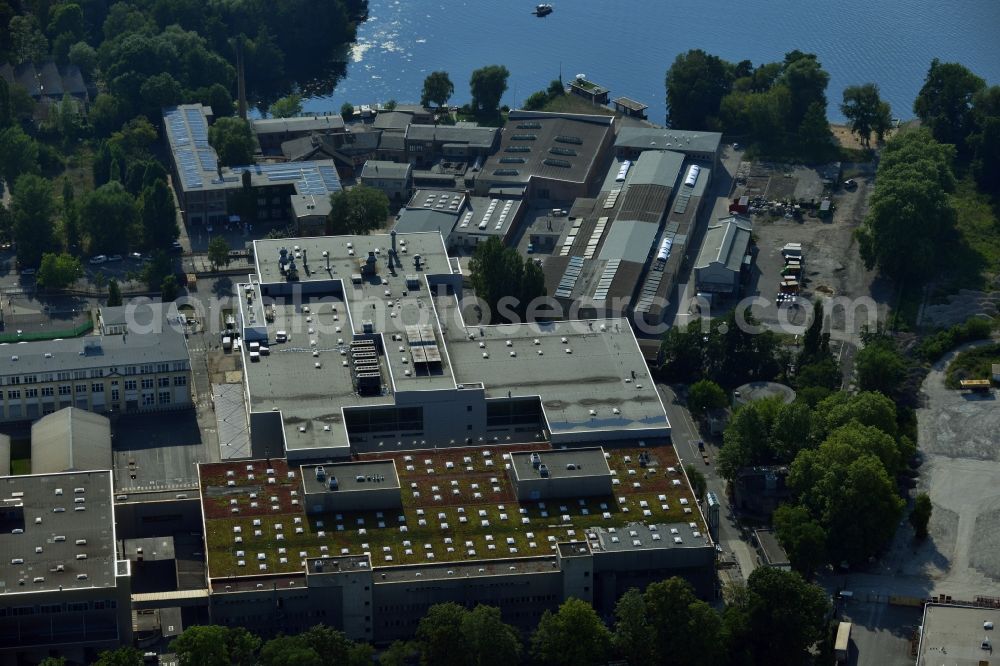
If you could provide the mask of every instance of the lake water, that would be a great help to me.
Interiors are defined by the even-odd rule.
[[[559,76],[560,64],[565,81],[580,73],[610,89],[612,98],[622,95],[648,103],[650,120],[664,122],[664,74],[677,54],[696,47],[734,62],[748,58],[756,64],[782,59],[784,53],[794,49],[817,53],[831,79],[828,91],[830,120],[842,120],[838,107],[844,86],[876,81],[898,117],[911,118],[913,102],[932,58],[961,62],[992,84],[1000,84],[1000,0],[743,0],[554,0],[555,13],[541,19],[532,14],[536,0],[369,0],[369,19],[359,27],[358,40],[351,52],[347,76],[329,97],[308,100],[306,111],[336,111],[345,100],[357,105],[394,99],[400,102],[418,102],[424,77],[433,70],[448,70],[456,88],[452,103],[468,102],[468,80],[473,69],[488,64],[504,64],[512,73],[503,103],[515,106]]]

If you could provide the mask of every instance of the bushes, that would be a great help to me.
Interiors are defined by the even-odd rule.
[[[993,324],[992,320],[982,317],[971,317],[963,323],[955,325],[948,329],[941,331],[922,340],[915,351],[917,356],[925,362],[933,362],[949,351],[967,342],[990,338]]]

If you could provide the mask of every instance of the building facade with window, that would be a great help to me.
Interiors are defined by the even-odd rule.
[[[113,336],[105,335],[59,340],[30,342],[9,347],[0,358],[0,422],[31,421],[69,406],[98,413],[126,413],[183,408],[191,405],[190,381],[191,375],[187,345],[181,327],[165,319],[157,332],[135,331]]]

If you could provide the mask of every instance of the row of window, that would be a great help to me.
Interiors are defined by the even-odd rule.
[[[187,386],[187,376],[175,376],[172,380],[168,377],[160,377],[155,381],[151,378],[145,378],[141,380],[141,389],[168,388],[172,385],[178,387]],[[55,387],[48,387],[23,389],[24,398],[37,398],[40,390],[41,397],[54,397]],[[84,394],[88,392],[88,384],[79,384],[74,387],[69,385],[58,385],[58,396],[70,396],[75,390],[75,394]],[[20,400],[22,393],[21,389],[12,389],[7,391],[6,396],[8,400]],[[89,386],[92,393],[105,393],[105,383],[95,383]],[[138,387],[137,380],[125,380],[125,391],[135,391]],[[113,399],[117,401],[119,392],[116,387],[120,384],[116,379],[111,382]],[[0,401],[4,393],[0,392]]]
[[[10,617],[51,614],[56,614],[64,612],[86,612],[92,610],[116,609],[117,605],[116,600],[96,600],[91,602],[74,602],[50,604],[45,604],[34,606],[0,607],[0,617]]]
[[[139,366],[126,366],[120,369],[116,367],[104,368],[94,368],[87,370],[64,371],[53,373],[19,375],[0,377],[0,385],[14,385],[43,383],[47,382],[104,378],[106,373],[110,375],[121,374],[128,375],[176,372],[186,371],[188,367],[188,361],[176,361],[172,363],[143,364]]]

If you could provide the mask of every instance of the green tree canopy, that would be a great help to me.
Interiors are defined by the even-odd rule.
[[[12,126],[0,131],[0,176],[9,184],[13,184],[21,174],[37,173],[39,169],[39,148],[37,142],[29,136],[18,126]]]
[[[52,248],[54,244],[54,229],[53,218],[55,207],[51,185],[47,180],[35,175],[22,175],[16,182],[12,190],[12,214],[13,220],[12,231],[17,247],[17,258],[21,268],[36,267],[40,265],[43,252]]]
[[[701,380],[689,386],[687,401],[688,407],[693,415],[697,417],[703,416],[709,410],[727,407],[728,399],[726,392],[717,384],[710,380]]]
[[[188,628],[171,642],[170,648],[177,655],[179,666],[255,666],[256,654],[260,647],[260,639],[241,627],[231,628],[214,625],[196,625]]]
[[[355,110],[352,104],[348,102],[344,102],[340,109],[340,113],[344,120],[350,122],[353,118]]]
[[[870,147],[870,137],[874,132],[877,143],[881,144],[892,125],[891,107],[888,102],[881,99],[878,86],[874,82],[865,84],[849,86],[843,90],[843,102],[840,107],[842,112],[847,119],[852,132],[857,135],[862,145],[866,148]]]
[[[448,101],[454,93],[454,86],[447,72],[445,71],[433,71],[424,80],[420,103],[424,106],[428,106],[433,103],[439,107],[443,107]]]
[[[179,237],[179,230],[176,207],[172,194],[164,179],[158,179],[143,189],[139,201],[139,215],[142,227],[142,237],[144,246],[148,248],[166,248]]]
[[[322,666],[323,662],[319,654],[311,647],[307,645],[297,636],[279,636],[266,642],[261,649],[259,662],[259,666]]]
[[[327,222],[327,235],[367,234],[380,228],[386,223],[389,215],[389,204],[387,196],[380,190],[362,185],[358,185],[348,190],[337,192],[330,196],[331,208]]]
[[[784,404],[779,397],[749,402],[737,409],[724,431],[722,448],[719,454],[717,463],[720,474],[727,479],[733,479],[741,468],[747,466],[791,463],[801,448],[809,446],[812,416],[808,406],[799,402]]]
[[[824,636],[829,605],[824,590],[806,582],[799,574],[768,567],[759,567],[749,575],[745,591],[725,610],[724,623],[731,648],[731,664],[767,664],[777,666],[799,666],[806,661],[808,649]]]
[[[893,340],[884,336],[868,340],[862,349],[857,352],[855,359],[855,369],[858,388],[863,391],[876,391],[891,397],[896,397],[908,368],[908,362],[898,350]]]
[[[112,307],[121,306],[123,301],[121,290],[118,281],[112,278],[108,283],[108,297],[106,303],[107,307]]]
[[[722,621],[718,613],[707,604],[696,597],[691,584],[677,576],[648,585],[643,595],[649,624],[651,628],[658,664],[682,666],[695,663],[709,665],[722,663],[723,656],[721,635]]]
[[[650,638],[652,630],[643,595],[637,588],[630,588],[619,599],[615,608],[615,622],[612,640],[615,652],[622,657],[630,664],[646,664],[653,663],[654,646]]]
[[[522,650],[521,640],[517,631],[502,621],[499,608],[479,604],[471,611],[451,602],[433,605],[421,620],[415,636],[422,656],[421,663],[429,665],[476,666],[501,666],[518,663]]]
[[[103,651],[91,666],[143,666],[144,662],[142,652],[135,648],[130,646],[125,646],[113,650]]]
[[[953,185],[951,166],[952,149],[936,142],[926,129],[903,132],[888,142],[878,169],[875,187],[870,199],[869,211],[857,233],[862,257],[869,268],[876,267],[891,278],[920,280],[933,273],[941,256],[940,246],[955,228],[956,214],[948,193]]]
[[[557,612],[547,611],[543,614],[531,639],[531,654],[538,662],[551,666],[597,666],[605,663],[611,647],[611,633],[589,603],[571,597],[561,605]]]
[[[416,640],[421,644],[422,663],[428,666],[440,664],[444,666],[465,666],[471,648],[461,630],[463,620],[468,612],[465,608],[455,603],[450,602],[432,605],[420,620],[416,633]]]
[[[489,65],[473,71],[470,80],[470,87],[472,98],[472,107],[475,112],[487,115],[496,113],[498,109],[501,98],[506,91],[509,72],[503,65]]]
[[[256,144],[254,136],[248,122],[237,117],[226,117],[217,119],[209,130],[209,142],[218,152],[220,164],[228,166],[236,166],[252,164]]]
[[[42,258],[37,277],[38,285],[46,289],[62,289],[68,287],[84,274],[80,260],[68,254],[44,253]]]
[[[275,101],[270,106],[268,111],[273,118],[288,118],[296,116],[302,113],[302,96],[297,93],[292,93]]]
[[[824,120],[827,101],[825,91],[830,78],[828,73],[823,69],[816,55],[795,50],[785,55],[784,68],[779,82],[788,89],[790,96],[790,105],[787,119],[789,126],[798,127],[803,123],[811,107],[815,105],[822,109]]]
[[[489,313],[483,312],[484,316],[490,315],[490,321],[512,322],[516,320],[524,321],[536,299],[545,295],[544,277],[539,267],[529,259],[522,259],[514,248],[506,247],[497,237],[492,237],[487,241],[477,245],[470,263],[470,281],[477,296],[489,309]]]
[[[931,63],[923,85],[914,102],[913,110],[924,126],[930,129],[935,139],[940,142],[960,146],[973,129],[972,107],[975,95],[986,87],[985,81],[959,63],[942,63],[936,57]]]
[[[130,241],[137,233],[138,210],[135,199],[127,192],[121,183],[112,181],[87,194],[81,201],[80,210],[80,219],[82,227],[89,237],[91,253],[123,253],[128,249]]]
[[[928,526],[932,513],[932,503],[928,494],[924,493],[920,493],[915,497],[914,505],[909,516],[909,521],[915,532],[916,537],[919,541],[927,538],[928,534]]]
[[[734,77],[733,65],[700,49],[694,49],[678,55],[666,74],[666,97],[668,112],[668,124],[673,128],[691,130],[706,130],[714,128],[723,97],[728,93]]]
[[[216,235],[209,240],[207,256],[214,269],[229,265],[230,261],[229,253],[230,248],[226,239],[222,236]]]
[[[808,579],[812,576],[813,572],[827,561],[826,545],[827,533],[819,523],[814,520],[805,507],[791,504],[783,504],[773,512],[772,521],[780,543],[785,550],[794,569]]]

